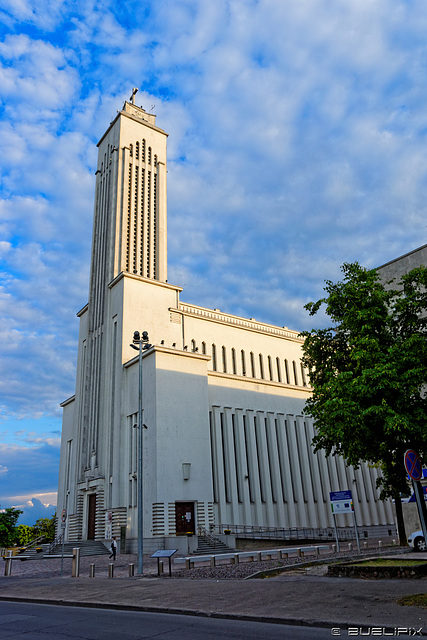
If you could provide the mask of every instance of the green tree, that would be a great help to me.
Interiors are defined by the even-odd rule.
[[[325,290],[328,296],[305,306],[311,315],[316,315],[323,306],[332,322],[331,327],[304,332],[303,364],[309,369],[313,395],[306,403],[304,412],[313,416],[316,422],[315,451],[322,449],[328,454],[340,455],[357,468],[362,461],[380,466],[382,474],[379,484],[381,498],[391,497],[395,499],[399,534],[402,544],[406,544],[400,495],[408,495],[408,483],[403,461],[405,450],[413,447],[422,457],[427,451],[427,403],[425,389],[427,378],[427,269],[423,267],[415,269],[403,276],[400,282],[382,283],[376,270],[368,270],[356,263],[342,265],[343,281],[335,284],[327,280]]]
[[[32,528],[34,533],[34,538],[38,537],[43,536],[45,542],[49,542],[53,541],[55,537],[56,517],[56,513],[50,518],[39,518],[35,524]]]
[[[7,547],[13,545],[17,540],[17,529],[16,524],[20,515],[24,512],[15,508],[8,508],[0,512],[0,547]]]
[[[34,533],[33,528],[34,527],[22,524],[17,525],[17,541],[19,545],[23,546],[28,544],[35,538]]]

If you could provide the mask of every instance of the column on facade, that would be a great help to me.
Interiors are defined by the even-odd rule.
[[[248,469],[251,485],[253,502],[251,511],[252,513],[251,524],[256,525],[260,525],[264,522],[260,484],[258,468],[259,463],[256,448],[254,419],[255,415],[252,410],[246,410],[247,442],[247,456],[249,469]]]
[[[295,420],[297,441],[299,444],[301,474],[305,489],[305,500],[308,523],[308,526],[314,527],[318,526],[318,522],[316,506],[316,497],[313,484],[313,473],[312,469],[313,458],[307,454],[310,444],[307,439],[307,435],[306,431],[305,422],[302,416],[296,416]]]
[[[236,449],[236,467],[240,485],[240,496],[241,500],[240,519],[237,524],[249,524],[251,520],[251,507],[249,487],[249,471],[245,454],[246,448],[243,417],[243,409],[235,409],[235,427]]]
[[[330,506],[330,492],[332,491],[328,467],[328,462],[324,450],[320,450],[315,454],[318,462],[320,474],[324,491],[325,508],[326,526],[333,526],[333,519],[332,512]],[[314,432],[314,426],[313,428],[313,434]]]
[[[324,527],[328,527],[327,511],[329,514],[329,495],[325,498],[324,484],[322,481],[319,460],[319,454],[314,452],[312,442],[314,435],[313,423],[311,419],[304,420],[305,427],[305,431],[307,442],[307,448],[310,464],[315,503],[316,517],[316,526]]]
[[[296,498],[298,517],[298,527],[304,527],[308,526],[307,517],[305,506],[305,498],[303,489],[304,489],[297,441],[295,416],[292,414],[287,414],[286,419],[288,437],[290,453],[291,471],[293,475],[293,485]]]
[[[285,504],[285,512],[286,516],[285,523],[285,528],[292,528],[297,526],[298,520],[296,507],[297,499],[294,490],[294,481],[292,477],[292,470],[290,462],[290,454],[288,443],[288,439],[286,434],[287,426],[284,414],[277,414],[277,428],[276,432],[281,470],[282,488],[283,497]]]
[[[274,511],[272,489],[270,471],[270,463],[268,453],[268,446],[266,436],[266,417],[264,412],[258,411],[256,415],[256,426],[255,426],[258,445],[257,450],[258,454],[259,474],[262,485],[264,497],[265,521],[268,527],[275,527],[275,515]]]
[[[378,524],[378,519],[375,506],[375,497],[372,485],[370,471],[367,464],[362,464],[361,469],[362,475],[365,487],[366,498],[367,504],[369,511],[369,522],[372,526]]]
[[[211,436],[212,440],[213,469],[214,495],[216,496],[218,507],[218,515],[219,523],[222,523],[227,514],[226,504],[225,481],[225,472],[223,460],[222,449],[220,406],[212,406],[212,420],[211,424],[212,432]]]
[[[229,498],[230,502],[227,509],[230,521],[224,524],[235,524],[239,522],[239,503],[237,482],[236,459],[234,441],[233,427],[232,410],[228,407],[224,407],[224,426],[225,432],[224,436],[225,456],[224,456],[227,467],[226,473],[227,471]]]
[[[275,511],[275,518],[274,522],[277,527],[282,528],[286,528],[287,524],[287,520],[285,512],[285,506],[282,488],[281,468],[277,443],[276,430],[276,415],[271,412],[267,412],[267,426],[266,431],[267,443],[269,454],[270,469],[272,488],[272,494]]]

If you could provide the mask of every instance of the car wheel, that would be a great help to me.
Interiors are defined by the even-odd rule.
[[[427,546],[424,538],[422,537],[417,537],[414,542],[414,548],[418,551],[425,551],[427,550]]]

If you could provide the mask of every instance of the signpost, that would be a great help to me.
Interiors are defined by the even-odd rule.
[[[66,525],[67,513],[66,508],[62,510],[61,519],[61,523],[62,541],[62,545],[61,566],[61,571],[60,575],[62,578],[63,572],[64,549],[65,541],[65,533]]]
[[[420,521],[425,541],[427,541],[427,511],[424,499],[423,488],[420,482],[422,475],[422,466],[421,461],[417,453],[413,449],[408,449],[404,455],[404,463],[407,472],[412,481],[413,488],[417,504]]]
[[[330,492],[331,507],[334,518],[335,534],[336,535],[337,551],[340,551],[337,527],[336,522],[336,515],[351,513],[353,514],[354,523],[356,535],[357,545],[360,553],[360,544],[353,503],[351,490],[343,490],[345,491]]]

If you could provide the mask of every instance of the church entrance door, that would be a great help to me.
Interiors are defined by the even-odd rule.
[[[185,535],[189,533],[194,534],[195,530],[194,502],[175,502],[176,528],[176,535]]]
[[[90,494],[88,497],[88,517],[87,540],[95,540],[95,528],[96,506],[96,494]]]

